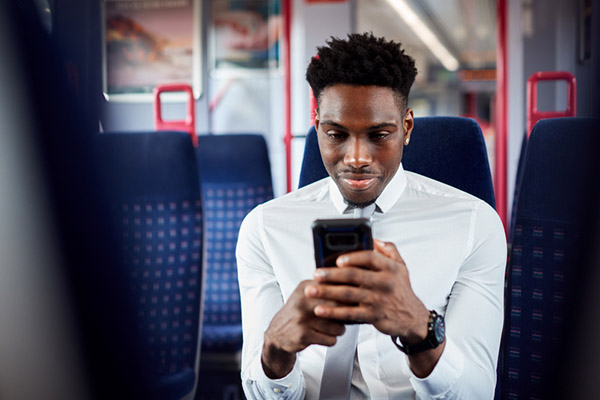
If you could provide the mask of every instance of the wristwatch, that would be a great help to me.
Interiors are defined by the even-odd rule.
[[[445,324],[443,316],[432,310],[429,316],[427,337],[423,341],[413,344],[402,344],[399,337],[395,336],[390,337],[397,348],[406,354],[411,355],[435,348],[443,342],[445,337]]]

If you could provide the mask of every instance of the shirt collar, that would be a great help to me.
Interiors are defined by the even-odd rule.
[[[386,213],[397,201],[405,190],[407,183],[406,175],[401,163],[396,173],[392,179],[387,185],[375,203],[377,207],[375,211]],[[340,214],[343,214],[346,210],[348,206],[333,179],[330,179],[329,189],[331,201]]]

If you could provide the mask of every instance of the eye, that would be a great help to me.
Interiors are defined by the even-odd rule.
[[[328,137],[333,140],[340,140],[344,139],[347,135],[345,133],[333,130],[328,130],[327,133]]]
[[[377,140],[382,140],[388,137],[389,133],[384,131],[382,132],[373,132],[369,134],[370,139]]]

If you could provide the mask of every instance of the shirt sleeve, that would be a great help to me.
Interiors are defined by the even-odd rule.
[[[241,225],[236,252],[238,271],[238,276],[241,298],[243,337],[241,378],[244,391],[248,399],[303,399],[305,395],[305,383],[298,360],[289,374],[285,377],[275,380],[270,379],[266,376],[262,367],[261,356],[264,334],[275,314],[280,310],[284,303],[283,297],[265,249],[262,221],[262,207],[258,206],[246,217]]]
[[[507,254],[506,240],[503,226],[496,212],[485,203],[479,203],[471,219],[471,241],[466,245],[467,253],[451,291],[445,316],[446,324],[446,347],[434,369],[428,377],[420,379],[413,375],[410,379],[419,399],[492,399],[494,395],[496,371],[503,321],[503,306],[504,282]]]

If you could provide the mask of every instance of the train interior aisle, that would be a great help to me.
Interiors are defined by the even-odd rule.
[[[419,72],[408,101],[415,114],[415,138],[405,155],[403,167],[458,187],[481,198],[496,209],[504,225],[508,243],[504,318],[495,399],[579,399],[596,397],[600,347],[597,339],[600,278],[600,134],[600,0],[22,0],[0,3],[0,123],[0,338],[0,399],[245,399],[240,380],[242,332],[235,252],[240,224],[253,207],[326,176],[313,128],[315,102],[305,78],[307,64],[329,37],[364,31],[400,42],[415,60]]]

